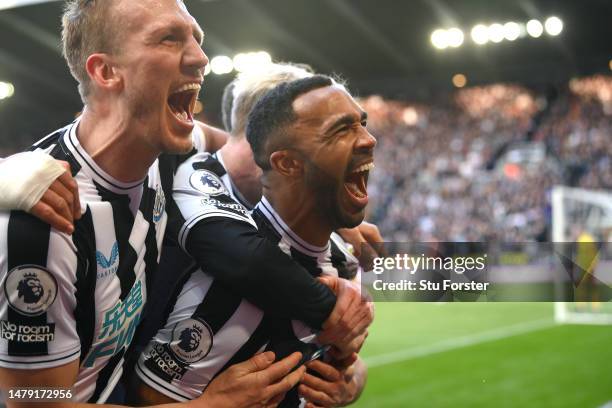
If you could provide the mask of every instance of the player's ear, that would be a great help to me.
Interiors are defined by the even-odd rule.
[[[110,90],[115,89],[120,86],[122,82],[122,78],[108,54],[100,53],[96,53],[89,56],[86,62],[86,69],[91,82],[96,84],[100,88]]]
[[[272,153],[270,157],[270,164],[273,170],[287,177],[301,177],[303,173],[303,163],[295,153],[291,150],[280,150]]]

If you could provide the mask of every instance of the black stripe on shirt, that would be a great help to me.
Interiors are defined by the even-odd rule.
[[[354,279],[358,271],[358,265],[356,264],[352,265],[348,260],[346,255],[339,247],[334,240],[330,239],[331,245],[331,262],[333,267],[337,269],[338,275],[341,278],[345,279],[350,280]]]
[[[95,291],[97,279],[97,267],[95,255],[96,247],[94,227],[91,211],[88,207],[80,219],[75,222],[75,231],[72,236],[74,245],[77,247],[77,252],[82,255],[77,260],[75,290],[76,305],[74,316],[76,324],[76,328],[81,344],[81,353],[80,358],[81,363],[89,353],[93,340],[95,328],[96,316],[96,308]]]
[[[158,254],[155,224],[153,220],[153,214],[156,201],[157,191],[145,185],[141,201],[140,210],[144,218],[149,224],[149,226],[145,240],[145,247],[146,251],[144,256],[146,287],[151,288],[155,280],[158,272]],[[145,303],[145,312],[147,306]]]
[[[31,151],[38,149],[45,150],[57,143],[58,141],[63,135],[70,127],[72,125],[68,125],[63,128],[57,130],[49,134],[31,146],[28,150]]]
[[[236,295],[230,291],[217,280],[215,279],[212,283],[202,302],[198,306],[191,317],[198,317],[204,320],[211,328],[213,335],[217,333],[236,311],[242,300],[241,296]]]
[[[322,269],[319,267],[317,258],[312,257],[301,252],[293,246],[290,247],[291,257],[294,260],[306,269],[313,277],[319,277],[322,273]]]
[[[123,356],[125,349],[124,347],[122,350],[110,358],[106,365],[102,369],[98,375],[96,382],[96,386],[95,391],[87,402],[91,403],[96,403],[98,400],[101,394],[108,386],[108,382],[113,372]]]
[[[65,143],[63,137],[60,137],[58,142],[56,146],[51,150],[50,155],[59,160],[67,161],[70,165],[71,173],[73,177],[81,170],[81,165],[76,159],[70,152],[67,145]],[[60,136],[63,136],[63,132],[62,132]]]
[[[22,211],[11,211],[7,231],[7,269],[10,273],[14,268],[25,265],[35,265],[46,269],[51,227],[42,221]],[[48,345],[47,341],[39,342],[24,342],[13,340],[8,340],[8,354],[14,356],[40,356],[48,354]],[[8,321],[23,326],[43,326],[48,325],[46,312],[36,316],[28,316],[16,310],[9,306],[7,312]],[[14,295],[7,293],[7,297]],[[55,288],[57,296],[57,283]],[[4,289],[6,290],[6,280]]]

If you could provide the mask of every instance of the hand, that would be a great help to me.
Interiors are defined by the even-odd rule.
[[[371,271],[373,267],[374,258],[381,256],[386,256],[386,251],[384,250],[383,239],[377,226],[373,224],[364,221],[357,227],[349,229],[340,229],[337,231],[345,241],[353,246],[354,254],[359,260],[361,267],[366,271]]]
[[[328,276],[318,278],[323,283],[330,287],[337,296],[336,304],[332,312],[327,320],[323,325],[323,330],[318,336],[318,341],[322,344],[330,344],[335,346],[338,350],[337,358],[346,358],[353,352],[358,352],[363,342],[360,338],[366,335],[367,329],[372,322],[374,317],[374,306],[369,297],[370,296],[362,296],[361,288],[357,284],[347,280]]]
[[[347,343],[340,343],[334,346],[328,351],[328,355],[336,361],[336,365],[340,364],[344,366],[349,366],[354,363],[358,356],[358,354],[363,346],[368,335],[368,330],[358,336]]]
[[[301,352],[294,353],[282,360],[274,363],[274,352],[266,352],[257,355],[244,362],[230,367],[209,384],[202,396],[196,400],[199,407],[229,408],[274,407],[281,402],[285,394],[301,380],[305,372],[305,367],[301,366],[293,372],[291,371],[299,362],[301,358]]]
[[[60,164],[66,168],[66,171],[57,178],[43,195],[41,199],[30,209],[30,213],[60,231],[71,235],[74,230],[73,221],[81,217],[81,210],[77,184],[71,175],[70,166],[67,162],[59,161]]]
[[[354,378],[355,372],[354,366],[342,368],[317,360],[307,364],[308,369],[315,371],[320,374],[322,378],[306,373],[298,389],[299,395],[307,400],[306,408],[331,407],[343,406],[349,404],[355,400],[359,393],[357,382]]]

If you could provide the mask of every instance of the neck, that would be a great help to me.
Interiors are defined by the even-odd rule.
[[[226,144],[220,149],[226,169],[234,185],[238,190],[242,196],[252,204],[256,204],[261,198],[262,193],[261,180],[261,170],[255,163],[251,149],[249,144],[245,137],[231,136]]]
[[[266,198],[274,209],[293,232],[305,241],[312,245],[321,247],[327,244],[333,231],[328,222],[319,215],[314,197],[302,188],[297,182],[293,184],[287,183],[268,183],[274,176],[264,176],[263,181],[263,193]],[[268,187],[273,184],[273,188]],[[276,187],[282,185],[279,189]]]
[[[149,168],[157,158],[160,152],[144,142],[145,138],[141,137],[127,114],[115,112],[101,107],[94,109],[86,105],[77,132],[77,138],[84,149],[101,169],[118,181],[128,183],[142,180],[146,175]]]

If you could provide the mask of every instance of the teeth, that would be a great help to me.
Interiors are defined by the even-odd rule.
[[[371,170],[376,167],[375,166],[373,162],[369,162],[371,163],[364,164],[360,166],[355,170],[351,173],[357,173]]]
[[[190,83],[192,84],[187,84],[180,87],[180,88],[173,92],[173,94],[182,92],[190,90],[195,90],[199,91],[201,88],[201,84],[197,83]]]

